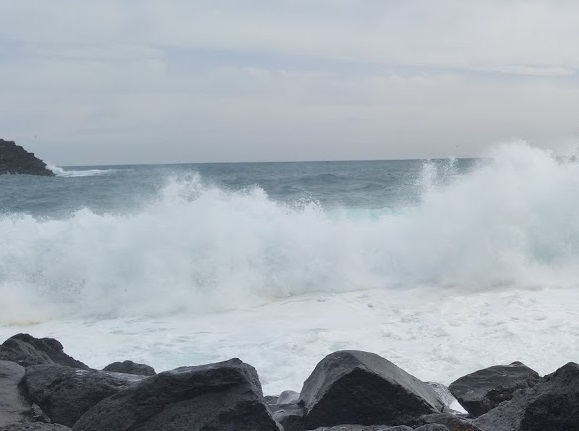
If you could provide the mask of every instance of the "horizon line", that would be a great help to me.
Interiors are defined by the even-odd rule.
[[[57,167],[66,168],[98,167],[119,166],[164,166],[189,165],[246,164],[283,164],[306,163],[333,163],[356,162],[393,162],[416,161],[436,161],[453,159],[460,160],[471,160],[482,159],[482,157],[457,157],[452,156],[448,157],[418,158],[383,159],[350,159],[328,160],[307,160],[271,161],[221,161],[199,162],[179,162],[145,163],[132,163],[110,164],[85,164],[63,165],[48,165]]]

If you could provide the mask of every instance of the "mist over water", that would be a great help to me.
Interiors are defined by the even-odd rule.
[[[58,184],[66,188],[84,187],[86,194],[95,193],[94,202],[68,202],[63,210],[44,213],[38,209],[4,212],[0,216],[0,296],[0,318],[5,324],[77,316],[99,318],[176,313],[201,313],[250,307],[313,292],[341,292],[367,289],[454,288],[464,291],[538,287],[575,287],[579,282],[579,201],[575,198],[579,185],[579,167],[575,162],[559,160],[547,152],[521,143],[496,148],[489,157],[461,167],[458,161],[368,163],[368,169],[381,171],[370,181],[360,177],[360,166],[350,169],[320,164],[300,174],[301,164],[282,164],[295,178],[263,176],[264,181],[284,185],[286,196],[279,188],[268,194],[250,169],[236,176],[237,188],[231,177],[238,165],[223,168],[223,175],[205,175],[196,169],[179,172],[155,168],[141,169],[139,178],[121,168],[61,171],[59,181],[107,180],[99,183]],[[390,173],[395,174],[382,194],[376,185]],[[146,175],[147,191],[128,187],[139,182]],[[103,206],[103,189],[113,195]],[[348,202],[348,193],[359,198]]]

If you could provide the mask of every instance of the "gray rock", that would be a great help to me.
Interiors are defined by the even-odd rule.
[[[53,172],[47,169],[46,164],[39,159],[32,153],[27,152],[24,148],[15,144],[16,142],[0,139],[0,175],[5,174],[23,174],[47,176],[54,176]]]
[[[286,431],[301,431],[305,430],[305,425],[304,421],[305,411],[302,405],[298,403],[299,397],[299,393],[288,390],[282,392],[279,396],[273,397],[264,397],[264,400],[273,417],[282,427]]]
[[[429,425],[424,425],[419,427],[414,430],[416,431],[449,431],[449,430],[446,426],[439,424],[427,424]]]
[[[279,396],[264,396],[263,400],[266,405],[276,405],[279,398]]]
[[[450,431],[479,431],[481,430],[470,421],[464,418],[459,417],[449,413],[441,413],[439,414],[434,414],[421,416],[413,425],[418,426],[433,424],[437,424],[446,426]]]
[[[299,399],[300,394],[297,392],[289,390],[287,390],[282,392],[279,396],[277,400],[277,404],[282,404],[282,405],[286,404],[297,403]]]
[[[321,427],[316,429],[315,431],[413,431],[412,427],[404,426],[398,426],[374,425],[369,426],[357,425],[337,425],[339,426],[327,427]]]
[[[277,431],[281,429],[271,416],[263,401],[263,396],[257,373],[254,368],[236,358],[225,362],[193,367],[184,367],[152,376],[102,401],[86,413],[73,427],[73,431],[180,431],[201,430],[240,431]]]
[[[451,384],[448,388],[458,401],[472,417],[477,417],[491,410],[504,401],[511,399],[515,391],[531,387],[535,385],[540,379],[538,373],[526,366],[520,362],[514,362],[509,365],[499,365],[480,370],[460,378]]]
[[[17,334],[5,341],[0,347],[0,360],[5,360],[15,362],[25,367],[34,365],[47,364],[58,364],[81,369],[88,369],[88,366],[64,353],[62,344],[58,341],[52,338],[43,338],[39,339],[27,334]]]
[[[48,364],[54,364],[54,362],[46,353],[37,351],[34,347],[27,343],[18,339],[9,338],[0,347],[0,360],[10,361],[18,364],[24,367],[33,365]]]
[[[70,428],[62,425],[57,424],[39,423],[22,423],[20,424],[15,424],[3,427],[0,427],[0,431],[63,431],[70,430]]]
[[[442,384],[433,382],[426,382],[434,391],[445,406],[444,411],[451,411],[452,409],[451,407],[453,403],[458,402],[450,391],[448,387]]]
[[[19,387],[20,383],[24,377],[25,373],[25,369],[21,366],[13,362],[4,361],[0,361],[0,426],[5,426],[29,420],[33,415],[31,403],[25,398]]]
[[[129,360],[126,360],[122,362],[115,362],[106,366],[103,371],[115,372],[127,374],[131,374],[145,376],[151,376],[156,374],[155,370],[150,366],[143,364],[139,364]]]
[[[289,403],[287,404],[278,404],[273,406],[269,406],[272,416],[282,427],[284,431],[305,431],[305,424],[304,420],[305,412],[303,406],[296,403]]]
[[[57,365],[38,365],[26,368],[25,382],[27,393],[31,400],[40,406],[53,422],[72,427],[85,412],[102,400],[133,384],[144,378],[139,376],[93,370],[83,370]]]
[[[305,424],[307,429],[344,424],[375,425],[397,425],[407,423],[414,418],[425,414],[441,412],[444,406],[430,386],[407,373],[389,361],[375,354],[358,351],[340,351],[329,355],[320,362],[306,381],[300,395],[300,402],[304,405],[306,413]]]
[[[487,413],[474,420],[474,424],[478,426],[482,431],[579,431],[579,365],[575,363],[568,363],[553,373],[544,377],[533,387],[517,391],[511,400],[506,401]]]

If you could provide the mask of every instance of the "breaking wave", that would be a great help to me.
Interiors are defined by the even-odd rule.
[[[115,169],[88,169],[78,170],[64,169],[58,166],[48,165],[47,168],[53,172],[57,177],[84,177],[97,176],[110,175],[115,173],[118,171]]]
[[[380,212],[356,209],[327,210],[315,202],[284,204],[272,200],[258,187],[242,191],[230,191],[204,184],[198,176],[171,179],[158,195],[133,214],[97,214],[88,210],[77,211],[64,220],[42,220],[26,215],[3,215],[0,219],[0,320],[7,322],[37,320],[72,315],[108,317],[181,312],[196,313],[253,306],[289,296],[313,292],[330,292],[372,288],[404,289],[420,285],[435,288],[452,286],[464,291],[516,287],[575,287],[579,281],[579,165],[572,161],[561,161],[546,151],[520,143],[497,148],[468,173],[460,176],[429,163],[425,164],[422,177],[422,195],[419,204]]]

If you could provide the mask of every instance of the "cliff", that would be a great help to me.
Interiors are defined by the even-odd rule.
[[[47,168],[45,163],[39,159],[32,153],[28,152],[22,147],[17,145],[12,141],[7,141],[0,138],[0,175],[5,174],[22,174],[48,176],[54,176],[54,173]]]

